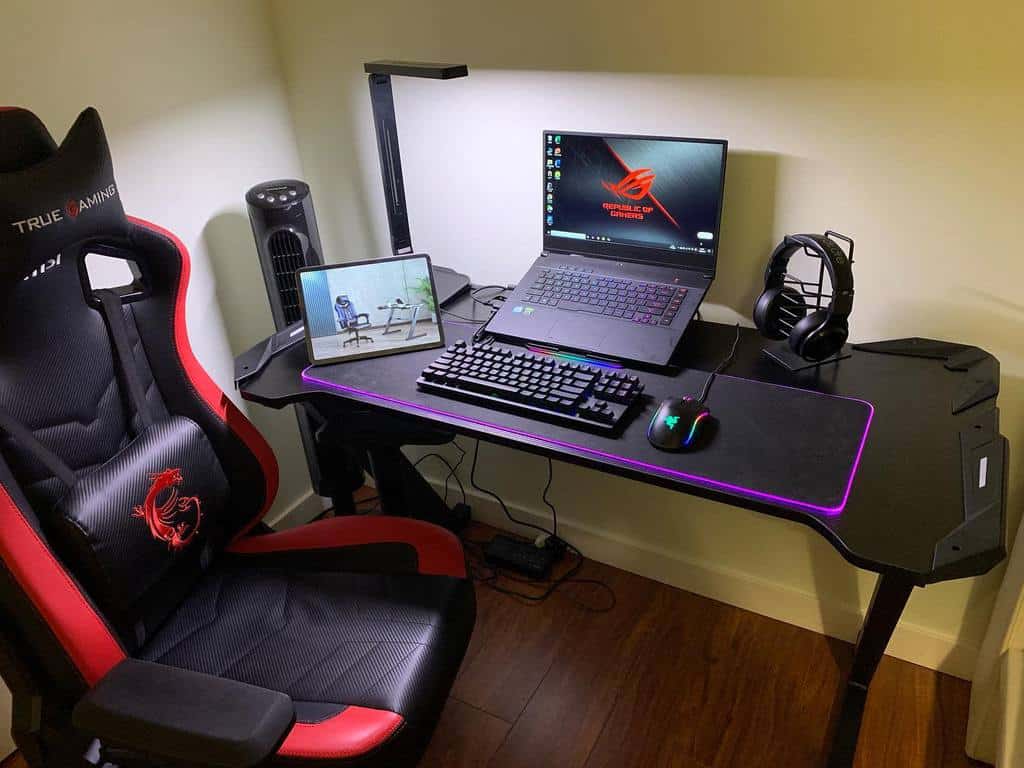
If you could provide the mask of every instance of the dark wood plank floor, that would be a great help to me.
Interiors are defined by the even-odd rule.
[[[585,613],[576,601],[599,604],[606,598],[589,585],[569,585],[545,603],[531,606],[478,585],[479,616],[476,631],[437,733],[420,768],[484,766],[491,768],[755,768],[816,768],[825,764],[827,723],[852,656],[851,645],[639,577],[599,563],[587,562],[579,576],[604,580],[617,592],[617,606],[609,613]],[[981,766],[964,755],[969,683],[886,656],[871,689],[856,764],[858,768],[945,768]]]
[[[585,612],[578,603],[604,605],[608,597],[589,585],[569,584],[545,603],[533,606],[478,585],[478,621],[474,637],[436,734],[420,768],[772,768],[818,768],[824,762],[826,725],[853,650],[848,644],[654,582],[599,563],[587,562],[578,576],[605,580],[617,594],[616,608],[606,613]],[[856,764],[858,768],[957,768],[982,765],[965,758],[964,747],[970,685],[963,681],[886,656],[871,689]],[[474,538],[486,537],[488,531],[477,527]]]

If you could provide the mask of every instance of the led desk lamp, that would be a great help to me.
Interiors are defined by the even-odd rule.
[[[394,101],[391,82],[392,75],[445,80],[468,76],[468,67],[463,65],[382,60],[364,63],[364,70],[367,74],[381,170],[392,249],[395,255],[413,253],[400,156]],[[439,304],[443,305],[468,289],[469,281],[467,277],[447,268],[434,264],[433,269]]]

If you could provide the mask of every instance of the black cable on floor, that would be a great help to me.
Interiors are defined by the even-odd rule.
[[[504,570],[490,565],[483,561],[483,542],[464,538],[463,541],[481,562],[470,561],[470,574],[474,581],[489,589],[534,604],[539,604],[545,601],[566,584],[578,584],[595,586],[604,591],[609,597],[608,605],[594,606],[569,594],[564,596],[584,610],[595,613],[605,613],[614,610],[617,604],[617,597],[613,588],[602,580],[589,578],[575,578],[584,563],[584,557],[576,548],[569,545],[570,552],[576,559],[576,563],[563,575],[554,579],[534,579],[517,576]],[[497,583],[498,578],[537,588],[544,587],[542,592],[534,594],[503,586]]]
[[[557,537],[557,509],[548,497],[553,481],[553,461],[547,456],[548,477],[542,496],[544,502],[552,512],[554,532],[550,532],[540,526],[519,520],[512,515],[503,499],[497,493],[481,487],[475,482],[475,473],[479,455],[480,440],[477,440],[471,469],[470,482],[477,491],[487,494],[498,502],[507,518],[514,523],[538,530],[564,544],[568,553],[577,559],[572,567],[558,578],[542,580],[518,577],[489,565],[483,566],[491,572],[487,575],[471,572],[475,581],[492,590],[530,603],[538,604],[544,602],[565,584],[589,584],[603,589],[610,597],[609,605],[596,608],[570,596],[566,596],[586,611],[601,613],[608,612],[615,608],[617,600],[614,590],[606,583],[598,579],[576,578],[585,558],[577,547]],[[499,577],[522,584],[545,588],[539,594],[532,594],[502,586],[496,583]],[[465,538],[463,540],[476,554],[479,559],[484,560],[483,543]]]

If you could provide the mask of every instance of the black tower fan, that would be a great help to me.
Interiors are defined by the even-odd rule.
[[[323,264],[322,252],[309,185],[297,180],[279,180],[265,182],[250,189],[245,195],[276,331],[301,320],[296,271],[303,267]]]
[[[275,328],[279,331],[301,320],[296,271],[303,267],[323,264],[322,250],[310,190],[307,184],[298,180],[276,180],[258,184],[247,192],[246,200]],[[334,498],[336,508],[346,509],[351,503],[351,491],[363,484],[362,472],[349,456],[345,456],[327,429],[326,422],[311,405],[296,407],[299,427],[314,490],[320,495]],[[333,471],[324,472],[323,467],[329,462]]]

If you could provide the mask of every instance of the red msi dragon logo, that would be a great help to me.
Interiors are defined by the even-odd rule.
[[[647,196],[655,179],[655,173],[650,168],[640,168],[630,172],[616,184],[602,181],[602,186],[617,197],[623,197],[637,201]]]
[[[149,475],[152,482],[142,505],[134,507],[132,516],[144,519],[154,539],[166,542],[170,550],[175,551],[182,549],[193,539],[198,532],[202,518],[201,503],[197,496],[180,496],[178,488],[184,481],[180,468],[169,469]]]

